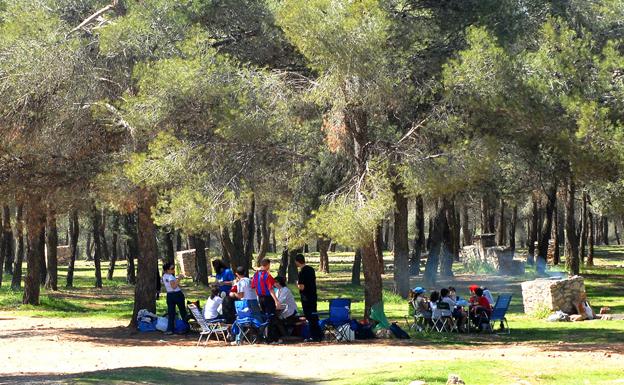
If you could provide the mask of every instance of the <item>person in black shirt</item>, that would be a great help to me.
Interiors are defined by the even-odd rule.
[[[305,257],[301,254],[297,254],[295,258],[295,262],[300,271],[298,275],[298,288],[299,288],[303,312],[310,326],[311,340],[316,341],[321,341],[322,335],[319,325],[319,321],[317,313],[317,300],[316,279],[314,269],[305,263]]]

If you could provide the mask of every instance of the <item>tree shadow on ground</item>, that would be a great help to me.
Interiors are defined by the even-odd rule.
[[[316,381],[287,377],[266,373],[241,371],[237,372],[222,372],[179,370],[157,367],[136,367],[134,368],[121,368],[65,375],[51,374],[21,374],[3,376],[0,380],[1,385],[22,384],[26,383],[43,385],[54,384],[69,384],[73,385],[92,384],[133,384],[137,383],[146,384],[178,384],[182,385],[203,383],[208,384],[235,385],[309,385],[320,383]]]

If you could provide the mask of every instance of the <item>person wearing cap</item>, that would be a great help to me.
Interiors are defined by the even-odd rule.
[[[415,297],[413,300],[415,304],[414,308],[427,320],[431,320],[432,312],[428,301],[424,294],[427,291],[421,287],[416,287],[411,291]]]

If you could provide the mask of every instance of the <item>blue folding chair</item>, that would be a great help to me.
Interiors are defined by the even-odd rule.
[[[325,338],[330,341],[332,340],[339,341],[337,340],[348,341],[349,339],[347,328],[343,325],[349,325],[346,327],[350,327],[351,315],[350,311],[351,307],[351,299],[339,298],[329,300],[329,312],[321,313],[329,316],[329,318],[324,319],[319,322],[319,325],[325,334]]]
[[[232,334],[236,336],[236,342],[240,344],[245,341],[250,344],[253,344],[264,338],[265,331],[269,323],[265,316],[261,312],[257,300],[243,300],[235,302],[235,308],[237,317],[232,326]]]
[[[511,294],[502,294],[498,296],[498,297],[495,305],[489,318],[490,325],[490,329],[493,333],[494,329],[494,325],[496,322],[500,322],[501,330],[506,331],[507,334],[510,334],[510,329],[506,317],[506,313],[509,308],[512,296]]]

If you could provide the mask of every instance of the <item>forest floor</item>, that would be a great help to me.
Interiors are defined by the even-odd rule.
[[[458,374],[469,384],[624,384],[624,321],[594,321],[579,323],[551,323],[523,315],[519,282],[533,277],[504,277],[463,272],[458,266],[456,277],[439,283],[440,287],[453,284],[461,295],[472,282],[488,285],[495,293],[510,292],[515,294],[509,317],[511,335],[488,334],[476,335],[439,334],[423,335],[413,332],[411,341],[379,340],[346,344],[325,343],[308,345],[295,341],[282,345],[229,346],[215,342],[199,347],[195,347],[196,335],[165,336],[160,333],[139,333],[126,327],[131,309],[132,287],[123,283],[123,265],[117,270],[113,281],[106,281],[103,289],[91,288],[93,271],[88,262],[80,262],[75,288],[42,293],[42,306],[38,308],[18,305],[22,293],[0,288],[0,384],[30,383],[41,384],[145,383],[150,384],[178,383],[257,384],[407,384],[412,380],[424,380],[431,384],[444,384],[449,373]],[[597,267],[583,271],[589,296],[595,308],[608,305],[615,313],[624,313],[624,250],[616,247],[600,248]],[[339,255],[332,263],[332,274],[319,276],[320,297],[348,296],[359,300],[353,304],[354,315],[361,318],[363,289],[349,284],[348,262]],[[388,317],[402,323],[407,308],[405,302],[388,291],[384,295]],[[190,285],[185,288],[188,298],[204,298],[206,290]],[[391,288],[392,273],[385,275],[386,287]],[[413,286],[420,284],[419,278],[414,278]],[[164,304],[157,304],[162,311]]]

